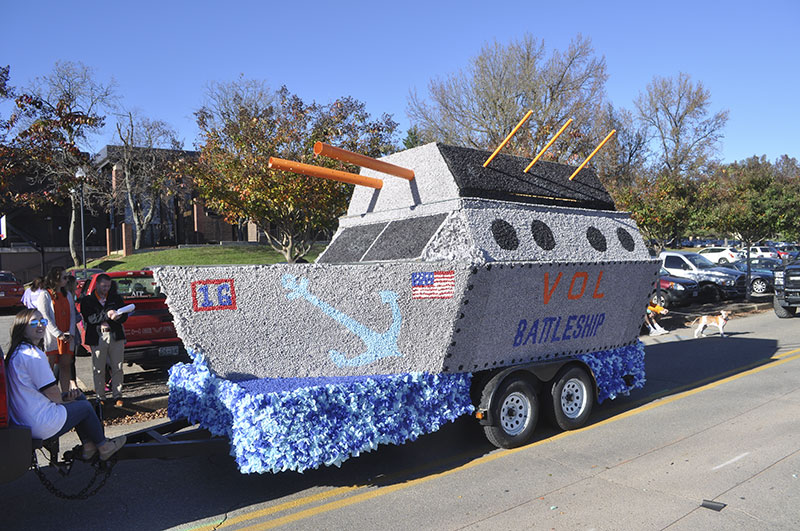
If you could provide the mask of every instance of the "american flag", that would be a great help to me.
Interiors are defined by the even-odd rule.
[[[417,299],[445,299],[453,297],[455,284],[454,271],[419,272],[412,273],[411,279],[412,291],[412,298]]]

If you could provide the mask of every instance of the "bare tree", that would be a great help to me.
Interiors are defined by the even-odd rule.
[[[609,102],[605,108],[603,118],[598,124],[598,134],[605,134],[612,130],[617,130],[612,142],[608,143],[596,156],[593,161],[599,176],[605,185],[612,188],[619,186],[631,186],[640,177],[646,167],[649,154],[648,145],[648,137],[646,128],[636,121],[631,112],[623,108],[616,108]]]
[[[607,78],[605,58],[596,57],[590,41],[578,35],[564,51],[555,51],[548,57],[543,43],[526,34],[522,40],[505,46],[496,42],[485,46],[466,68],[443,79],[431,80],[426,98],[421,97],[413,90],[409,96],[408,113],[414,126],[425,141],[436,141],[491,150],[500,143],[528,110],[533,110],[532,117],[516,135],[507,148],[508,152],[526,156],[538,151],[569,117],[575,120],[569,131],[551,150],[551,158],[566,161],[587,153],[598,142],[593,129],[603,113],[604,87]]]
[[[118,138],[121,143],[118,154],[118,161],[122,166],[123,180],[117,184],[122,190],[113,190],[116,200],[124,203],[131,215],[134,225],[136,250],[141,247],[142,237],[152,222],[162,199],[173,190],[177,178],[172,169],[171,162],[177,159],[183,147],[174,130],[163,121],[150,119],[129,111],[117,121],[116,127]]]
[[[639,118],[651,134],[654,147],[656,171],[664,171],[672,177],[683,176],[692,177],[695,173],[705,171],[710,163],[714,161],[729,113],[726,109],[710,115],[711,95],[701,82],[693,83],[689,74],[681,73],[675,78],[667,78],[655,77],[647,87],[645,93],[640,93],[635,103]]]

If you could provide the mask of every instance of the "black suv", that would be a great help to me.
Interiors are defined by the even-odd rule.
[[[788,318],[794,316],[800,304],[800,261],[796,260],[783,265],[781,268],[774,270],[774,287],[775,295],[773,301],[774,310],[776,315],[780,318]]]

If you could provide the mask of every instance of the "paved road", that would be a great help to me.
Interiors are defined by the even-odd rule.
[[[631,396],[606,403],[596,409],[591,426],[576,432],[558,433],[543,425],[535,443],[512,451],[493,450],[468,418],[400,447],[386,447],[347,462],[339,469],[324,469],[301,474],[241,476],[227,456],[166,461],[119,462],[107,486],[88,502],[65,502],[51,498],[32,474],[0,488],[4,519],[16,529],[66,527],[125,529],[266,529],[282,525],[295,529],[800,529],[800,440],[797,420],[800,414],[800,320],[779,320],[767,312],[730,321],[727,339],[712,336],[694,341],[690,329],[680,329],[662,337],[646,338],[648,385]],[[720,512],[699,506],[706,498],[726,505]]]

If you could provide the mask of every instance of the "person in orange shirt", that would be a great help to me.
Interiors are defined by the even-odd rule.
[[[657,322],[657,315],[665,315],[669,313],[667,309],[659,305],[650,303],[647,307],[645,321],[649,329],[649,335],[653,336],[669,333]]]
[[[77,384],[72,378],[71,366],[73,361],[74,343],[77,335],[75,301],[65,288],[68,275],[63,267],[58,266],[52,268],[45,278],[44,285],[36,301],[36,308],[48,322],[44,339],[44,349],[51,367],[58,366],[58,374],[61,391],[66,393],[72,389],[77,389]]]

